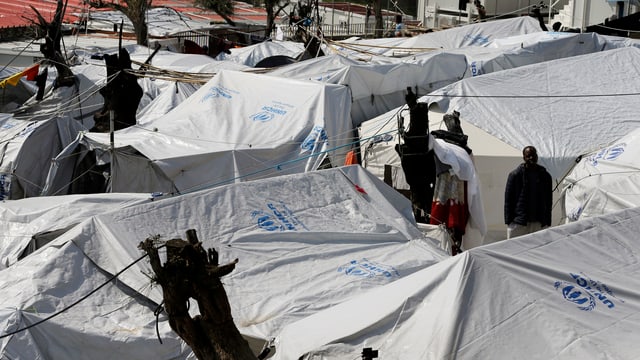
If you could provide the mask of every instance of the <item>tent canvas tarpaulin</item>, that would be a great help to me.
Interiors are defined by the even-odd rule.
[[[485,46],[493,40],[510,36],[527,34],[541,32],[543,31],[538,21],[532,17],[525,16],[508,19],[503,19],[483,22],[456,27],[442,31],[437,31],[408,38],[395,46],[408,49],[420,49],[427,50],[442,49],[446,50],[471,46]],[[394,50],[390,50],[385,54],[392,55]]]
[[[287,56],[294,59],[305,51],[305,47],[304,43],[291,41],[264,41],[256,44],[230,49],[231,54],[227,54],[223,52],[217,55],[216,60],[241,64],[252,68],[261,61],[268,57],[277,56]]]
[[[344,55],[333,54],[280,67],[269,72],[267,75],[305,80],[311,80],[348,86],[351,92],[352,104],[351,114],[354,124],[359,124],[405,103],[406,88],[411,87],[415,93],[423,95],[467,77],[479,75],[560,58],[574,56],[623,46],[596,34],[582,34],[535,32],[515,35],[505,34],[505,38],[496,38],[495,34],[491,36],[491,40],[481,46],[467,46],[445,50],[436,49],[397,59],[385,58],[381,56],[373,57],[366,62],[354,60]]]
[[[73,70],[76,81],[74,86],[56,88],[48,86],[43,100],[36,100],[35,96],[26,101],[14,114],[0,114],[0,176],[4,178],[3,186],[0,186],[0,199],[18,199],[26,197],[39,196],[46,182],[48,168],[51,166],[51,160],[76,139],[79,133],[93,126],[93,115],[103,102],[102,96],[98,92],[100,83],[106,80],[104,66],[84,65],[73,66]],[[48,82],[52,83],[56,72],[50,69]]]
[[[163,196],[89,217],[25,259],[1,271],[0,275],[12,277],[11,272],[26,260],[34,267],[39,263],[45,268],[35,271],[39,276],[20,277],[21,281],[1,284],[0,314],[8,314],[1,321],[9,322],[16,310],[36,306],[38,313],[31,314],[30,322],[44,317],[76,300],[105,278],[104,274],[116,274],[141,256],[138,244],[146,238],[159,234],[163,240],[184,236],[187,229],[195,229],[204,248],[214,248],[219,252],[221,265],[238,258],[236,269],[223,279],[232,309],[234,321],[244,336],[266,340],[275,337],[283,326],[336,304],[367,290],[395,281],[449,257],[434,239],[428,238],[416,227],[410,201],[358,165],[289,175],[232,184],[173,197]],[[86,324],[96,324],[107,318],[118,318],[120,328],[92,326],[86,337],[78,335],[84,343],[82,351],[93,351],[93,359],[111,359],[113,354],[100,351],[107,338],[116,343],[131,336],[137,341],[145,338],[151,344],[143,344],[135,351],[153,351],[148,347],[159,347],[154,329],[154,305],[139,309],[135,316],[123,314],[110,307],[79,306],[63,316],[51,320],[44,326],[15,337],[4,344],[3,354],[19,352],[29,346],[32,351],[39,351],[42,344],[56,343],[53,351],[60,355],[69,339],[59,337],[58,332],[80,333]],[[154,304],[162,302],[162,291],[151,284],[149,263],[142,260],[118,276],[118,289],[130,288],[131,297],[141,296]],[[91,270],[83,264],[95,266],[103,275],[90,284],[81,270]],[[34,297],[33,292],[43,293],[42,289],[47,289],[46,294],[65,294],[64,299]],[[61,257],[57,264],[39,260],[37,256]],[[136,305],[121,299],[123,295],[114,297],[119,304]],[[63,263],[67,250],[75,255]],[[161,329],[166,329],[166,317],[161,317]],[[103,298],[89,300],[98,304]],[[27,342],[15,340],[27,336]]]
[[[640,349],[637,335],[640,330],[640,248],[637,238],[640,227],[640,208],[634,208],[541,231],[517,238],[472,249],[395,282],[372,290],[287,326],[275,340],[276,350],[273,359],[356,359],[366,346],[378,351],[380,359],[512,359],[517,358],[562,360],[603,357],[624,360],[637,359]]]
[[[79,195],[67,195],[51,197],[35,197],[10,201],[0,202],[0,269],[8,267],[17,262],[19,258],[32,243],[38,234],[50,233],[66,229],[77,224],[94,215],[145,201],[150,201],[151,197],[149,194],[127,194],[109,193],[107,194]]]
[[[115,132],[115,148],[113,161],[108,151],[110,144],[109,134],[85,133],[57,157],[50,171],[47,191],[61,188],[70,182],[69,155],[81,144],[86,149],[95,149],[113,169],[110,187],[113,192],[185,192],[238,181],[246,181],[272,176],[315,170],[327,154],[334,165],[342,165],[349,145],[353,140],[354,130],[350,117],[350,100],[347,88],[343,86],[278,78],[228,70],[220,72],[188,98],[166,115],[145,123]]]
[[[538,151],[540,164],[544,166],[558,182],[568,173],[578,157],[598,149],[618,139],[640,125],[636,112],[636,106],[640,97],[640,83],[636,79],[639,71],[635,65],[640,61],[640,49],[634,46],[615,49],[539,63],[465,79],[435,91],[419,100],[435,105],[443,112],[459,111],[462,118],[517,149],[521,149],[528,145],[534,145]],[[583,71],[589,71],[588,77]]]
[[[447,50],[465,47],[478,47],[485,46],[495,39],[518,35],[542,32],[539,22],[531,17],[524,16],[508,19],[503,19],[465,25],[443,30],[418,35],[408,38],[387,38],[371,39],[351,38],[334,44],[336,50],[347,55],[363,56],[368,55],[382,55],[388,57],[400,57],[433,50]]]
[[[51,165],[51,158],[55,156],[74,140],[78,133],[85,129],[80,122],[68,115],[54,116],[46,120],[19,119],[9,114],[0,114],[0,200],[13,199],[39,195],[46,180],[46,169]]]
[[[622,38],[607,37],[594,33],[569,33],[547,32],[536,32],[527,34],[498,38],[491,41],[484,46],[469,46],[446,51],[452,54],[464,54],[467,59],[468,67],[464,77],[470,77],[542,62],[629,46],[630,44],[619,40]]]
[[[366,64],[349,59],[341,55],[330,55],[281,67],[269,73],[270,76],[309,80],[313,80],[324,83],[344,85],[348,87],[351,99],[351,115],[354,125],[358,125],[364,121],[405,103],[406,88],[410,87],[419,94],[426,94],[442,86],[450,84],[462,78],[466,68],[466,60],[464,55],[436,51],[423,55],[420,59],[409,62],[398,61],[379,63],[374,62]]]
[[[640,127],[610,145],[584,156],[564,180],[564,204],[569,222],[583,218],[587,218],[602,215],[623,209],[640,206]]]
[[[149,359],[168,360],[187,359],[191,351],[171,329],[164,315],[160,316],[156,334],[156,317],[153,312],[158,306],[118,281],[109,281],[112,275],[104,272],[72,242],[70,241],[59,245],[46,247],[6,269],[1,270],[2,281],[0,287],[3,295],[0,299],[0,335],[6,337],[0,338],[0,359]],[[66,311],[61,310],[77,301],[81,301]],[[19,331],[41,321],[43,322],[24,331]],[[57,316],[45,321],[47,317],[60,312]],[[83,302],[81,298],[93,291]],[[14,335],[4,336],[15,331]]]

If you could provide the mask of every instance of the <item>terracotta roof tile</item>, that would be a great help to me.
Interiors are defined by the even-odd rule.
[[[31,24],[34,14],[31,6],[38,10],[43,17],[48,20],[53,18],[57,3],[55,0],[0,0],[0,7],[3,9],[0,15],[0,28],[23,26],[27,26]],[[170,7],[195,20],[201,20],[205,19],[212,22],[224,22],[223,18],[211,11],[205,11],[193,6],[193,0],[153,0],[152,7]],[[231,19],[238,22],[249,20],[253,22],[259,22],[266,23],[266,11],[262,8],[258,8],[246,3],[240,2],[235,2],[235,11]],[[65,22],[70,23],[75,23],[85,7],[82,0],[68,0],[67,10],[65,16]],[[90,11],[97,11],[97,9],[90,9]]]

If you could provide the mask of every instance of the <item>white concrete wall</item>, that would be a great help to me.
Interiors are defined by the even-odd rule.
[[[608,18],[617,13],[616,2],[609,3],[605,0],[561,0],[557,2],[553,0],[543,0],[548,7],[552,6],[553,12],[560,12],[547,23],[552,24],[559,20],[565,27],[574,28],[580,28],[604,22],[604,18]],[[418,0],[417,19],[422,20],[425,27],[432,28],[438,28],[458,25],[472,22],[477,13],[471,0],[464,11],[458,11],[458,0]],[[539,4],[539,0],[480,0],[486,9],[487,19],[499,15],[508,15],[517,16],[526,15],[531,6]],[[631,6],[631,11],[625,5],[625,16],[638,10],[636,6]],[[542,13],[547,13],[548,9],[544,9]]]

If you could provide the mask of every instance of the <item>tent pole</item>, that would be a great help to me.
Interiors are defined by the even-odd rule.
[[[110,170],[109,179],[111,184],[110,185],[110,192],[113,192],[113,184],[114,158],[114,148],[115,150],[114,141],[114,111],[110,109],[109,113],[110,125],[110,155],[111,153]]]

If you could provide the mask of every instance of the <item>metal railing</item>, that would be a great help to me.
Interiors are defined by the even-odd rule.
[[[320,26],[324,37],[329,38],[346,38],[356,36],[367,38],[375,38],[375,27],[373,23],[368,24],[362,23],[346,24],[342,24],[324,24]],[[283,33],[285,39],[289,39],[295,37],[296,26],[292,25],[292,26],[279,27]],[[314,24],[304,28],[311,33],[317,35],[317,26]],[[274,30],[271,35],[271,39],[276,39],[278,34],[278,30]],[[392,31],[392,28],[382,30],[384,35]]]

